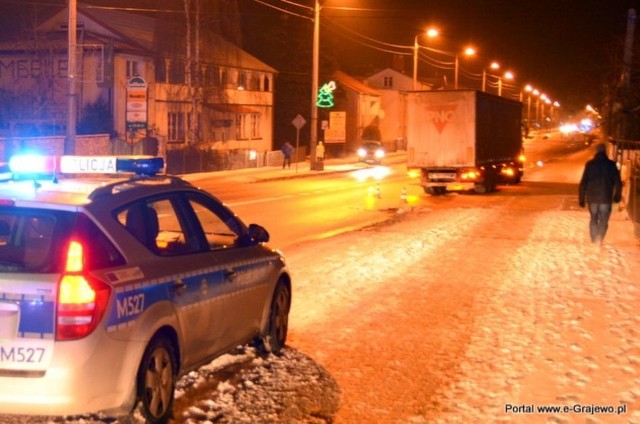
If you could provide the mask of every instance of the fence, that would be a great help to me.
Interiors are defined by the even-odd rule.
[[[281,151],[270,151],[258,152],[254,150],[237,149],[231,150],[203,149],[192,147],[186,147],[177,149],[169,149],[165,151],[167,173],[174,174],[182,174],[202,172],[209,172],[250,168],[258,168],[268,166],[281,166],[283,162],[283,155]],[[292,162],[297,162],[304,161],[306,156],[306,148],[297,148],[292,156]]]
[[[252,150],[241,149],[229,150],[205,149],[193,147],[185,147],[176,149],[168,149],[159,153],[165,157],[167,173],[180,174],[228,170],[269,166],[281,166],[283,162],[283,156],[281,151],[269,151],[259,152]],[[106,133],[99,135],[80,135],[76,137],[75,150],[77,155],[142,155],[151,154],[143,142],[131,143],[119,138],[110,139]],[[62,155],[64,150],[64,136],[52,136],[48,137],[28,137],[0,138],[0,162],[6,162],[13,153],[28,151],[51,155]],[[305,160],[307,153],[307,149],[305,145],[295,150],[292,156],[292,162],[300,162]]]
[[[620,140],[613,141],[614,147],[614,155],[616,160],[621,166],[621,175],[623,182],[623,201],[620,205],[626,209],[628,214],[634,225],[634,233],[636,237],[640,237],[640,141]]]

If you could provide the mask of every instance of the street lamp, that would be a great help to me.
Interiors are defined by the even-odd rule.
[[[486,87],[487,75],[486,68],[483,69],[482,80],[482,90],[483,92],[486,91]],[[492,62],[489,67],[494,70],[498,70],[500,67],[500,65],[496,62]]]
[[[531,85],[527,84],[524,89],[528,94],[527,101],[527,126],[530,127],[531,125],[531,95],[534,90],[534,89]],[[521,101],[523,100],[522,98]]]
[[[439,33],[437,29],[433,28],[429,28],[424,34],[420,34],[416,35],[414,39],[413,54],[413,91],[417,90],[417,84],[418,62],[419,50],[420,46],[418,40],[420,36],[425,35],[430,38],[437,37]]]
[[[556,121],[554,112],[560,107],[560,105],[558,101],[554,101],[551,105],[550,112],[550,122],[552,123]]]
[[[503,78],[505,79],[509,79],[509,80],[514,78],[514,76],[510,71],[506,71],[503,76],[499,76],[498,79],[498,96],[502,96],[502,90],[503,82]]]
[[[454,88],[458,90],[458,86],[459,64],[459,55],[455,53],[454,72]],[[473,56],[477,53],[476,52],[475,48],[471,47],[468,47],[464,49],[463,54],[466,56]]]

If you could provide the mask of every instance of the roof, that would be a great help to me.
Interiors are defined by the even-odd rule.
[[[158,18],[117,10],[84,7],[80,6],[78,10],[77,23],[82,29],[82,41],[77,41],[86,44],[102,44],[113,43],[114,52],[134,52],[139,55],[150,56],[158,49],[157,45],[162,43],[161,37],[166,35],[166,24]],[[68,25],[68,7],[63,7],[46,19],[38,26],[38,30],[47,33],[47,37],[41,37],[37,39],[17,37],[13,40],[6,40],[0,41],[0,53],[5,54],[18,51],[49,50],[66,50],[68,45],[67,31]],[[276,73],[276,70],[222,37],[218,35],[210,38],[209,47],[203,55],[203,61],[238,68]],[[181,47],[178,53],[182,55]]]
[[[375,72],[369,76],[368,75],[367,79],[371,79],[376,77],[380,75],[388,75],[393,74],[394,77],[402,78],[411,81],[414,79],[412,77],[392,68],[385,68],[383,69]]]
[[[362,94],[381,97],[381,93],[379,91],[368,86],[362,82],[356,79],[341,71],[336,71],[333,77],[343,85]]]

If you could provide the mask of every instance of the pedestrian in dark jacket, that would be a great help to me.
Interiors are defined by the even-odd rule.
[[[281,149],[281,150],[283,154],[283,163],[282,168],[284,169],[286,165],[289,169],[290,168],[291,162],[291,156],[294,150],[293,146],[288,142],[285,142]]]
[[[621,194],[622,184],[619,170],[615,162],[607,157],[605,144],[598,144],[596,147],[596,153],[593,158],[586,163],[579,186],[579,205],[582,207],[588,206],[590,217],[589,229],[592,242],[602,244],[608,228],[608,223],[612,209],[612,203],[618,203],[621,199]]]

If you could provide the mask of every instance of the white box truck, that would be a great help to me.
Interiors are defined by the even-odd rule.
[[[411,91],[406,94],[407,167],[411,175],[419,174],[421,183],[426,193],[436,195],[450,191],[473,190],[478,193],[494,192],[498,184],[518,184],[523,176],[522,118],[522,102],[474,90]]]

